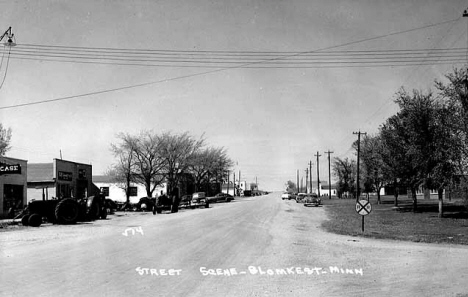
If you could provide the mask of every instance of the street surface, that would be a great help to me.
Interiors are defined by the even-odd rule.
[[[319,224],[326,219],[325,207],[305,207],[292,201],[282,201],[279,193],[273,193],[266,196],[239,198],[229,203],[212,204],[209,209],[182,210],[175,214],[164,213],[155,216],[151,213],[118,213],[103,220],[69,226],[49,225],[21,230],[0,232],[0,296],[262,296],[468,296],[468,248],[464,246],[427,244],[369,239],[331,234],[322,231]],[[357,214],[355,225],[360,228],[360,218]]]

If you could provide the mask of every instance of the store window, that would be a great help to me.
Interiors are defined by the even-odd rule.
[[[83,179],[87,178],[86,177],[86,170],[84,169],[79,169],[78,172],[78,178]]]
[[[68,198],[73,196],[72,191],[72,187],[69,186],[71,185],[65,184],[59,184],[58,191],[59,189],[58,194],[59,198]]]
[[[138,196],[138,188],[136,187],[129,187],[129,196],[133,196],[134,197]]]
[[[19,185],[5,184],[4,187],[4,191],[3,208],[5,211],[11,209],[9,208],[18,209],[22,209],[23,207],[23,186]]]

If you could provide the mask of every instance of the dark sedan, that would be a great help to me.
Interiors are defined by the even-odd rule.
[[[226,193],[219,193],[212,197],[208,197],[209,201],[212,202],[229,202],[233,200],[235,198],[231,195]]]

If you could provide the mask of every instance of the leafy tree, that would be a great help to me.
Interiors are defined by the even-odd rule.
[[[349,160],[348,158],[342,159],[337,157],[333,159],[332,169],[333,175],[338,178],[337,187],[337,195],[341,198],[344,193],[351,193],[352,197],[355,191],[356,187],[355,185],[357,165],[355,160]]]
[[[3,156],[10,150],[11,132],[11,128],[5,128],[0,122],[0,155]]]
[[[451,117],[457,120],[453,122],[458,124],[452,127],[457,130],[453,131],[461,138],[463,145],[464,160],[468,159],[468,70],[464,68],[462,69],[454,69],[454,72],[446,75],[448,81],[447,85],[440,81],[436,81],[435,84],[440,96],[444,98],[445,102],[449,105],[452,113]]]
[[[430,124],[432,111],[431,104],[431,100],[432,94],[425,95],[418,91],[413,91],[413,95],[409,95],[403,88],[397,94],[395,101],[400,106],[400,111],[395,115],[389,118],[385,124],[381,127],[381,136],[392,157],[397,162],[392,162],[395,168],[396,177],[401,179],[411,191],[413,202],[413,211],[417,211],[417,203],[416,190],[423,183],[425,174],[427,173],[427,162],[428,153],[427,144],[432,143],[431,134],[432,133]]]
[[[450,127],[452,140],[457,139],[456,143],[451,142],[451,149],[444,152],[446,153],[451,151],[452,157],[460,154],[458,162],[454,161],[451,157],[452,162],[457,164],[458,168],[454,172],[450,169],[453,178],[450,182],[451,184],[458,183],[457,179],[463,178],[467,183],[466,173],[466,169],[468,165],[468,71],[465,67],[461,69],[456,69],[445,76],[448,82],[436,81],[435,86],[439,92],[439,96],[444,99],[444,106],[447,111],[444,124]],[[439,217],[441,214],[441,202],[439,202]],[[468,206],[468,196],[465,195],[465,201]],[[441,170],[441,165],[437,170]]]
[[[376,190],[378,199],[377,200],[379,205],[381,202],[380,191],[384,185],[386,181],[385,174],[384,176],[385,165],[382,158],[383,150],[383,145],[382,141],[378,135],[376,136],[365,136],[362,140],[360,146],[360,159],[363,165],[361,174],[359,175],[363,177],[364,183],[363,183],[365,192],[368,193]],[[357,148],[357,142],[352,145]]]
[[[393,167],[394,178],[400,178],[411,191],[413,202],[413,211],[417,210],[416,190],[420,185],[430,189],[436,187],[439,189],[440,209],[442,213],[442,191],[455,172],[455,165],[460,158],[458,138],[452,133],[450,116],[452,112],[449,107],[443,105],[433,98],[432,92],[425,94],[419,91],[413,90],[412,94],[407,93],[403,88],[397,94],[396,102],[401,110],[394,116],[390,117],[381,128],[380,135],[387,150],[383,156],[384,162]]]

